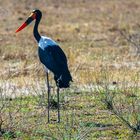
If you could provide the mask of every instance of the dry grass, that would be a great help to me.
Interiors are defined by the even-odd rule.
[[[126,31],[126,33],[135,34],[139,33],[140,9],[140,1],[130,0],[126,1],[118,0],[109,1],[111,0],[76,0],[78,1],[70,0],[44,0],[40,1],[26,0],[12,0],[10,3],[8,0],[0,1],[0,17],[1,15],[0,24],[0,68],[0,74],[1,78],[0,80],[1,90],[3,87],[3,83],[10,83],[14,88],[21,89],[28,87],[30,93],[32,92],[31,88],[35,86],[38,80],[41,84],[44,82],[45,76],[42,66],[38,60],[37,51],[37,45],[32,34],[33,24],[31,25],[21,32],[17,34],[14,33],[17,28],[25,20],[32,9],[37,7],[43,11],[43,17],[39,29],[42,35],[46,35],[52,38],[58,42],[67,55],[70,69],[74,82],[72,85],[71,91],[64,91],[64,96],[68,96],[70,104],[65,108],[69,109],[69,115],[73,113],[72,109],[77,110],[75,111],[76,125],[74,126],[82,126],[83,128],[87,125],[97,125],[97,130],[93,130],[88,139],[115,139],[115,137],[124,139],[129,131],[123,132],[124,127],[110,114],[108,118],[108,113],[103,106],[93,95],[94,91],[90,92],[90,86],[92,86],[92,90],[96,85],[103,86],[104,82],[108,82],[109,85],[116,84],[120,87],[133,87],[137,81],[139,88],[140,78],[139,80],[140,66],[140,57],[134,53],[134,48],[120,33],[120,31]],[[112,119],[113,127],[105,126],[103,130],[98,129],[98,125],[92,123],[96,122],[105,123],[105,122],[110,123],[110,118]],[[49,126],[50,130],[54,132],[51,133],[56,137],[55,132],[58,131],[56,125]],[[33,134],[31,135],[42,137],[50,132],[36,132],[41,134]],[[41,110],[33,110],[31,112],[38,111],[40,116]],[[71,125],[73,131],[78,130]],[[68,118],[64,114],[63,119]],[[41,123],[40,129],[44,127]],[[30,132],[33,132],[31,125]],[[24,95],[24,90],[20,92]],[[63,128],[67,124],[62,124]],[[89,91],[86,94],[84,90]],[[25,132],[24,136],[29,134]],[[107,73],[108,79],[105,78]],[[37,130],[35,126],[33,130]],[[54,131],[52,128],[56,127]]]
[[[42,21],[40,25],[40,31],[43,35],[47,35],[51,37],[59,43],[66,53],[68,57],[70,68],[73,74],[74,80],[80,84],[85,84],[89,81],[95,81],[93,75],[100,72],[101,66],[107,65],[114,74],[116,78],[120,75],[119,73],[125,69],[128,72],[132,74],[139,70],[136,68],[139,67],[139,58],[130,54],[130,49],[128,48],[128,44],[119,33],[119,30],[126,30],[136,32],[139,27],[138,21],[139,2],[130,1],[126,2],[118,1],[105,1],[80,1],[76,2],[72,1],[45,1],[39,2],[25,1],[21,1],[21,5],[16,1],[6,4],[6,2],[1,2],[1,8],[2,6],[1,15],[4,11],[5,16],[4,19],[1,19],[1,46],[0,50],[2,67],[0,71],[4,71],[13,67],[17,70],[21,70],[21,71],[30,65],[34,64],[38,65],[37,49],[37,45],[32,35],[32,31],[33,25],[28,27],[27,29],[18,34],[14,33],[15,29],[25,20],[31,10],[35,7],[39,7],[43,12],[43,17]],[[36,68],[32,66],[29,73],[34,75],[35,70]],[[15,67],[12,65],[16,65]]]

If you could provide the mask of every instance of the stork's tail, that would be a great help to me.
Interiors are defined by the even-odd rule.
[[[56,85],[60,88],[68,88],[70,85],[70,81],[72,81],[72,79],[71,75],[69,71],[65,71],[67,72],[64,72],[60,74],[54,75],[54,79],[56,83]]]

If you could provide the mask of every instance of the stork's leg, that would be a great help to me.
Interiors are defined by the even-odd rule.
[[[59,87],[57,87],[57,102],[58,114],[58,123],[60,123],[60,110],[59,97]]]
[[[49,79],[49,75],[48,71],[46,72],[47,78],[47,83],[48,95],[48,124],[50,121],[50,90]]]

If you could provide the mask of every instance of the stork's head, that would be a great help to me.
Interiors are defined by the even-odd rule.
[[[16,33],[20,31],[26,27],[28,25],[34,20],[38,20],[39,21],[41,19],[42,15],[41,11],[37,9],[36,9],[32,11],[28,18],[16,31]]]

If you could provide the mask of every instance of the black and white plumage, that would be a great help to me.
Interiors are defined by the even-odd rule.
[[[35,38],[38,43],[38,52],[39,58],[42,64],[49,70],[54,74],[54,79],[56,83],[57,87],[57,94],[58,118],[58,122],[60,122],[60,114],[59,107],[60,109],[59,102],[59,88],[68,88],[70,85],[71,80],[72,82],[72,78],[68,68],[67,61],[67,59],[63,51],[55,41],[50,38],[43,36],[40,35],[38,31],[38,26],[42,17],[42,13],[40,10],[36,9],[37,10],[33,10],[33,11],[28,18],[16,31],[16,33],[22,30],[34,20],[35,20],[34,31],[33,29],[33,34]],[[50,87],[49,82],[48,71],[46,71],[47,77],[48,96],[48,123],[50,120],[50,115],[49,111],[50,107]]]
[[[50,70],[52,73],[53,71],[54,77],[54,81],[55,79],[56,85],[60,88],[65,88],[69,87],[69,84],[71,80],[72,82],[72,78],[68,69],[67,60],[67,59],[64,53],[57,43],[50,38],[43,36],[41,36],[41,38],[38,44],[39,48],[38,47],[38,52],[40,61],[44,64],[46,68]]]

